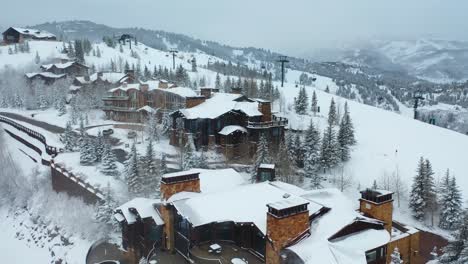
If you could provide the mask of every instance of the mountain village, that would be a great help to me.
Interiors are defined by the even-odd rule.
[[[0,212],[12,221],[40,222],[42,233],[29,224],[17,226],[16,237],[33,236],[24,240],[30,247],[47,249],[48,263],[100,263],[143,264],[168,263],[296,264],[334,263],[339,264],[468,263],[468,213],[465,209],[468,189],[464,154],[455,150],[468,148],[466,135],[414,120],[412,108],[401,105],[402,114],[380,109],[338,96],[335,80],[314,73],[287,69],[278,75],[275,70],[279,65],[251,60],[246,65],[234,63],[203,52],[184,52],[176,49],[160,50],[147,46],[130,33],[115,36],[102,36],[102,42],[84,39],[66,39],[41,29],[10,27],[3,34],[3,42],[0,46],[0,97],[0,163],[6,176],[0,180],[0,189],[13,210],[20,208],[19,213]],[[57,212],[44,214],[41,199],[46,199]],[[432,137],[447,144],[426,145],[427,139]],[[403,123],[409,132],[403,135],[397,127]],[[78,222],[87,231],[77,231]]]

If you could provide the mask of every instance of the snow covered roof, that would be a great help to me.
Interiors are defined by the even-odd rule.
[[[239,131],[243,133],[247,133],[247,129],[243,127],[235,125],[228,125],[230,126],[226,126],[217,134],[225,135],[229,135],[237,131]]]
[[[275,164],[267,164],[263,163],[259,165],[259,168],[266,169],[275,169]]]
[[[282,210],[284,209],[302,205],[309,204],[309,202],[304,200],[303,198],[295,197],[293,198],[280,200],[280,201],[275,202],[267,204],[270,207],[277,210]]]
[[[88,66],[82,64],[74,61],[68,61],[70,62],[61,63],[49,64],[45,64],[40,67],[45,70],[47,70],[46,71],[51,69],[51,68],[55,66],[56,68],[61,69],[65,69],[71,67],[71,66],[76,64],[88,68]]]
[[[366,263],[365,258],[365,250],[373,249],[390,241],[390,235],[385,229],[373,230],[367,233],[354,233],[341,240],[337,240],[329,241],[328,239],[347,226],[357,221],[364,221],[376,224],[382,224],[377,220],[364,217],[354,210],[353,202],[346,198],[338,189],[322,189],[302,193],[300,197],[313,201],[330,209],[328,212],[317,218],[311,224],[311,235],[294,245],[287,248],[294,252],[307,264],[317,263],[317,259],[322,263],[336,263],[340,264],[357,263]],[[372,234],[373,238],[368,241],[361,241],[363,237]],[[361,239],[355,239],[353,235],[361,235]],[[342,240],[346,242],[340,243],[336,242]],[[348,246],[350,244],[354,245]]]
[[[129,84],[125,83],[120,86],[115,88],[110,89],[109,92],[113,92],[118,90],[127,91],[131,89],[135,89],[138,90],[140,86],[140,84],[139,83],[135,83]]]
[[[127,74],[116,72],[102,72],[100,73],[95,73],[89,76],[89,80],[87,80],[84,76],[80,76],[76,77],[76,80],[82,84],[89,84],[98,80],[99,79],[113,84],[122,83],[128,80],[128,78]]]
[[[144,106],[138,109],[137,111],[145,111],[149,113],[155,113],[157,110],[151,107],[146,105],[147,106]]]
[[[237,102],[236,100],[244,96],[239,94],[219,93],[214,93],[212,97],[208,99],[203,103],[191,108],[178,110],[183,115],[188,119],[196,119],[201,118],[214,119],[228,112],[233,111],[240,111],[244,113],[248,116],[260,116],[263,114],[258,111],[258,102]]]
[[[193,97],[197,96],[196,92],[193,89],[185,87],[173,87],[175,88],[170,88],[162,89],[162,90],[179,95],[183,97]]]
[[[309,203],[309,214],[311,215],[323,208],[323,206],[301,197],[290,194],[288,198],[285,198],[286,191],[268,182],[251,184],[228,188],[222,191],[206,193],[197,193],[188,198],[175,201],[173,203],[179,213],[190,221],[194,227],[214,222],[234,221],[240,223],[254,223],[264,235],[266,231],[267,204],[278,202],[288,199],[294,200],[296,202]]]
[[[49,72],[41,72],[37,73],[27,73],[25,74],[27,78],[31,79],[32,78],[39,75],[40,76],[47,78],[51,78],[58,79],[62,78],[66,76],[66,74],[56,74]]]
[[[116,214],[113,216],[119,221],[123,221],[122,216],[126,220],[129,225],[137,221],[137,217],[136,212],[143,219],[151,217],[157,225],[163,225],[164,222],[158,212],[153,206],[160,203],[159,199],[136,198],[122,205],[116,209]]]
[[[37,38],[51,38],[56,37],[55,35],[49,32],[42,30],[40,30],[28,28],[13,27],[11,28],[18,32],[25,35],[29,35],[33,36]]]
[[[163,178],[167,178],[176,177],[187,175],[198,174],[200,181],[200,189],[202,193],[206,193],[217,192],[229,189],[241,185],[245,183],[243,176],[232,168],[225,169],[193,169],[186,171],[176,172],[163,175]],[[168,203],[177,200],[184,199],[189,196],[193,196],[191,194],[183,193],[178,193],[169,198]]]

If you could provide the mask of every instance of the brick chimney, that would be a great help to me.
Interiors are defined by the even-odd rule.
[[[385,224],[385,228],[391,235],[392,229],[393,200],[393,192],[382,190],[367,189],[361,192],[360,204],[360,212],[367,216],[383,221]]]
[[[198,172],[185,171],[179,172],[166,174],[162,176],[160,189],[162,198],[163,201],[167,201],[170,197],[177,193],[182,192],[200,192],[200,181]],[[163,246],[172,253],[175,249],[174,230],[174,210],[173,206],[169,203],[165,203],[163,202],[160,207],[161,216],[165,223],[163,231]]]
[[[268,204],[267,221],[267,229],[266,252],[265,260],[266,264],[280,264],[280,254],[281,250],[295,243],[306,236],[310,233],[309,216],[309,212],[307,207],[309,203],[303,199],[290,197],[289,194],[285,194],[283,200],[273,203]]]

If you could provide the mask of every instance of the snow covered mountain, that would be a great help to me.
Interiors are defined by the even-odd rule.
[[[346,52],[342,60],[347,63],[364,66],[373,67],[381,69],[403,69],[413,76],[434,82],[444,83],[455,81],[463,81],[468,79],[468,42],[441,40],[419,39],[420,40],[397,41],[374,41],[367,47],[356,50]]]

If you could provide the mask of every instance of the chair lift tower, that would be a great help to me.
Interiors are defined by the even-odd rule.
[[[278,61],[276,61],[281,63],[281,87],[285,86],[284,85],[284,65],[285,63],[289,63],[289,61],[286,56],[280,56]]]
[[[175,57],[178,52],[176,49],[172,49],[169,51],[172,55],[173,59],[173,70],[175,70]]]

